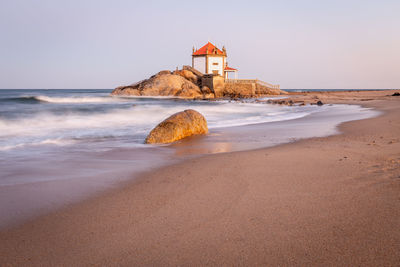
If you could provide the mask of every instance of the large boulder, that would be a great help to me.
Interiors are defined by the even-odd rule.
[[[170,143],[192,135],[207,134],[208,130],[207,122],[203,115],[198,112],[190,109],[174,114],[156,126],[149,134],[146,139],[145,143],[150,144],[155,144]]]
[[[195,98],[202,97],[203,94],[198,86],[189,80],[180,75],[171,74],[171,71],[162,71],[157,74],[151,77],[150,78],[128,86],[122,86],[118,87],[112,91],[111,95],[142,96],[174,96],[186,98]]]
[[[182,69],[184,70],[180,70],[174,71],[173,75],[174,74],[179,75],[192,82],[195,84],[198,84],[199,82],[199,77],[192,72],[188,70]]]

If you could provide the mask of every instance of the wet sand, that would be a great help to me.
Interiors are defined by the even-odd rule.
[[[124,187],[36,219],[21,226],[0,233],[0,265],[72,266],[99,265],[115,266],[156,265],[283,265],[397,266],[400,259],[400,97],[390,97],[394,91],[369,92],[309,94],[303,97],[317,97],[326,103],[339,103],[360,104],[383,111],[383,115],[375,118],[345,123],[340,126],[342,134],[321,138],[313,138],[265,149],[209,155],[180,163],[150,172]]]

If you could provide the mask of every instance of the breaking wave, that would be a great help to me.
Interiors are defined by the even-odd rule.
[[[24,96],[22,97],[3,98],[0,98],[0,102],[6,102],[23,103],[29,104],[40,103],[41,101],[41,100],[34,96]]]
[[[57,103],[64,104],[95,103],[101,103],[114,102],[123,101],[125,98],[112,97],[108,96],[102,97],[60,97],[40,96],[20,96],[22,97],[6,98],[0,98],[0,102],[7,102],[24,103],[28,104],[41,103]]]
[[[102,103],[120,101],[120,99],[109,97],[110,96],[104,97],[57,97],[41,96],[37,96],[36,99],[43,102],[56,103],[70,103],[68,104],[75,103]]]
[[[70,145],[74,143],[74,141],[72,140],[52,139],[45,139],[45,140],[34,142],[24,143],[20,143],[12,145],[8,145],[0,146],[0,151],[6,151],[18,148],[23,148],[29,146],[33,146],[50,145],[54,145],[61,146]]]
[[[209,101],[191,101],[179,99],[142,97],[137,98],[127,97],[113,97],[103,93],[92,95],[85,93],[84,95],[74,94],[67,95],[63,92],[57,95],[24,95],[14,96],[10,94],[0,99],[0,130],[0,151],[9,150],[21,150],[51,145],[60,146],[72,144],[92,144],[91,147],[122,147],[142,144],[148,132],[164,119],[177,112],[187,109],[195,109],[205,116],[210,129],[290,120],[302,118],[311,114],[335,108],[327,105],[321,107],[313,106],[294,106],[290,107],[253,102]],[[358,107],[348,107],[356,112]],[[14,102],[27,103],[22,106]],[[57,103],[49,106],[45,103]]]
[[[313,112],[313,107],[287,107],[253,103],[231,103],[227,101],[210,103],[206,102],[194,102],[167,100],[137,100],[137,102],[131,102],[123,109],[118,103],[115,108],[109,110],[99,107],[98,111],[89,113],[80,111],[81,105],[66,112],[58,110],[47,110],[28,116],[22,116],[15,118],[0,118],[0,147],[9,149],[22,147],[26,144],[49,144],[42,140],[59,140],[55,144],[61,140],[77,140],[81,142],[89,142],[103,140],[105,136],[110,140],[114,138],[128,140],[132,143],[142,143],[147,133],[160,122],[172,114],[190,108],[197,110],[206,117],[210,129],[214,128],[238,126],[276,121],[288,120],[303,117]],[[68,98],[56,97],[46,97],[38,96],[33,99],[43,101],[47,100],[63,102],[76,100],[83,104],[89,101],[100,101],[108,98],[92,97],[76,99],[72,97]]]

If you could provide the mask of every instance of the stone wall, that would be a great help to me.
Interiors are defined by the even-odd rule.
[[[250,97],[255,95],[255,92],[256,84],[252,83],[226,83],[225,85],[224,92],[224,96],[237,97]]]
[[[260,84],[256,84],[255,93],[257,95],[276,95],[287,94],[287,92],[283,91],[283,90],[271,88],[264,86]]]
[[[255,81],[256,82],[250,82],[254,80],[237,82],[229,82],[225,83],[225,79],[221,76],[205,75],[202,78],[202,88],[209,88],[214,95],[214,97],[231,97],[238,98],[243,97],[243,98],[260,96],[261,95],[277,95],[284,94],[287,93],[279,89],[276,89],[265,86]]]
[[[204,75],[202,78],[202,87],[208,87],[214,93],[215,97],[222,97],[223,95],[224,88],[225,84],[225,81],[223,77],[222,76]]]
[[[214,76],[213,83],[213,88],[215,96],[216,97],[222,97],[224,95],[225,79],[221,76]]]
[[[203,87],[207,87],[211,89],[212,91],[213,89],[213,76],[211,75],[204,75],[201,80],[201,86]]]

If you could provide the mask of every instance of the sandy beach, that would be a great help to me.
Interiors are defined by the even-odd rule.
[[[358,104],[381,111],[381,115],[375,118],[344,123],[338,127],[342,133],[334,136],[307,139],[292,143],[249,151],[224,153],[203,156],[149,172],[120,188],[38,218],[19,226],[0,232],[0,266],[163,266],[179,265],[274,266],[399,266],[400,256],[400,96],[391,96],[395,91],[386,91],[332,92],[293,94],[288,97],[310,103],[318,99],[325,103]]]

